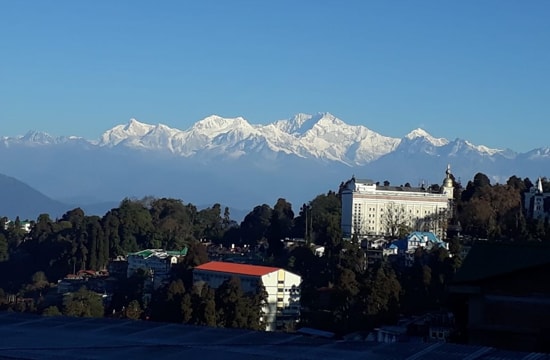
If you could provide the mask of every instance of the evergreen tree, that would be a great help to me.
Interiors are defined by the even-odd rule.
[[[63,314],[67,316],[80,317],[103,317],[104,313],[104,306],[100,295],[83,287],[76,292],[69,295],[64,307]]]
[[[129,319],[136,320],[140,319],[143,312],[143,311],[140,304],[138,300],[132,300],[126,307],[124,312],[124,316]]]
[[[44,309],[42,313],[43,316],[61,316],[62,314],[58,307],[54,305],[53,305]]]
[[[218,287],[215,294],[217,315],[217,323],[219,327],[238,328],[246,328],[247,324],[247,315],[248,305],[241,288],[240,278],[232,277],[231,279],[227,280]]]

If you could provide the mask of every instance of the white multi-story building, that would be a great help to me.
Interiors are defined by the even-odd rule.
[[[187,248],[185,248],[181,251],[168,251],[161,249],[150,249],[128,254],[127,259],[128,263],[127,274],[128,279],[139,269],[143,269],[152,281],[153,288],[158,288],[165,280],[169,279],[172,267],[183,257],[187,254]]]
[[[260,280],[268,294],[267,303],[263,310],[264,315],[263,320],[266,325],[265,331],[272,331],[283,329],[286,323],[295,322],[299,319],[300,311],[300,290],[301,278],[300,276],[280,268],[224,262],[212,261],[196,267],[193,272],[193,279],[194,283],[204,282],[212,288],[216,289],[225,281],[233,277],[239,278],[243,292],[256,293]]]
[[[382,186],[371,180],[357,179],[353,177],[341,186],[340,191],[342,206],[341,226],[344,236],[389,235],[395,235],[397,226],[406,226],[412,230],[431,231],[435,233],[441,238],[445,237],[446,222],[449,216],[453,195],[453,181],[451,177],[450,165],[446,171],[446,176],[438,192],[422,187],[415,188],[406,186]]]

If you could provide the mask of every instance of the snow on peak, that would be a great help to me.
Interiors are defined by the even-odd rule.
[[[319,112],[318,117],[317,125],[325,127],[339,126],[344,125],[348,125],[343,122],[343,121],[339,119],[335,116],[329,113],[320,113]]]
[[[299,113],[290,118],[263,125],[248,123],[243,117],[227,118],[216,115],[205,117],[186,130],[175,129],[162,124],[154,125],[145,124],[133,118],[126,124],[116,126],[102,135],[98,145],[111,147],[121,145],[133,148],[156,150],[164,150],[186,157],[197,155],[209,157],[213,154],[239,154],[265,152],[293,154],[300,157],[336,161],[346,164],[365,165],[399,148],[408,153],[420,152],[433,155],[439,154],[446,145],[452,145],[451,154],[459,150],[468,152],[473,151],[490,156],[498,153],[502,155],[501,151],[464,142],[450,144],[448,140],[431,136],[428,132],[420,128],[415,129],[401,139],[384,136],[369,129],[362,125],[350,125],[330,113],[326,112],[313,115]]]
[[[218,133],[228,129],[242,126],[245,127],[252,127],[245,119],[241,117],[231,118],[226,118],[216,115],[211,115],[195,123],[192,128],[201,132],[208,133]]]
[[[138,138],[146,135],[150,131],[154,128],[154,126],[139,122],[139,121],[133,118],[125,125],[118,125],[107,131],[102,135],[99,143],[101,145],[113,146],[129,138]]]
[[[535,159],[550,158],[550,147],[545,147],[541,148],[537,148],[532,150],[527,153],[526,154],[527,158],[530,159]]]
[[[140,122],[134,118],[131,118],[127,124],[123,127],[123,130],[129,135],[138,136],[142,136],[148,133],[154,126]]]
[[[496,154],[502,152],[502,150],[490,148],[486,146],[482,145],[475,145],[472,143],[468,141],[464,141],[465,144],[469,147],[476,150],[477,152],[491,156]]]
[[[406,138],[411,140],[420,137],[431,137],[429,136],[431,135],[421,128],[419,128],[412,130],[408,135],[407,133]]]
[[[419,139],[424,139],[426,140],[433,145],[438,147],[443,146],[449,143],[448,139],[442,138],[436,138],[434,137],[424,130],[420,128],[417,128],[412,131],[405,136],[405,138],[412,141],[412,140]]]
[[[33,131],[29,131],[20,139],[27,142],[40,143],[46,144],[49,143],[54,143],[56,139],[49,134],[45,132]]]
[[[289,134],[296,135],[300,135],[311,128],[313,122],[315,121],[311,121],[313,117],[312,115],[300,113],[289,119],[279,120],[273,123],[273,126],[282,131]]]

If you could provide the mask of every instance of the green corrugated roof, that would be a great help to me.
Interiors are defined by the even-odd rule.
[[[178,251],[168,251],[166,252],[170,255],[177,256],[183,256],[187,255],[188,249],[187,247],[183,249]]]
[[[153,251],[149,250],[144,250],[134,253],[129,254],[132,255],[141,256],[145,258],[148,257],[153,254]]]
[[[138,251],[139,252],[130,253],[127,255],[140,256],[146,258],[157,252],[163,253],[164,252],[167,254],[171,256],[186,256],[188,251],[188,250],[187,246],[181,250],[170,251],[166,251],[161,249],[149,249]]]

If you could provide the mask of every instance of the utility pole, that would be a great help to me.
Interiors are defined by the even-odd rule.
[[[307,205],[304,203],[302,208],[304,213],[305,219],[305,240],[307,245],[308,243],[308,222],[307,209]]]
[[[304,203],[302,207],[305,219],[305,240],[308,245],[310,243],[311,231],[312,219],[312,215],[310,210],[310,206]]]

